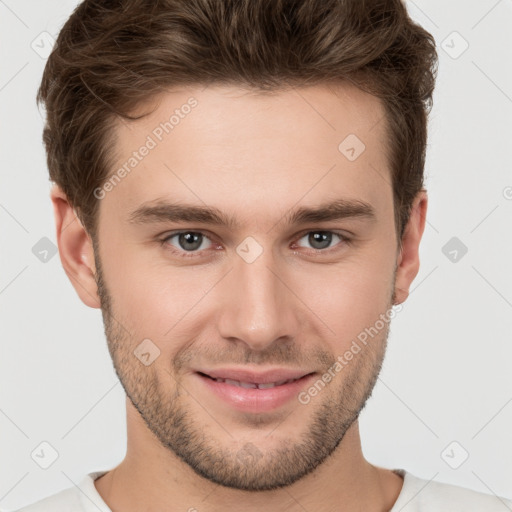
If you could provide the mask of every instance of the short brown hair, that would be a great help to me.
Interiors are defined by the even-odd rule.
[[[410,19],[401,0],[86,0],[78,5],[61,30],[45,68],[36,100],[46,106],[47,119],[43,134],[50,179],[61,187],[85,228],[94,239],[97,228],[98,199],[93,193],[113,172],[114,122],[119,117],[129,120],[140,118],[130,115],[137,107],[164,90],[181,85],[233,84],[254,90],[271,91],[289,87],[347,80],[381,99],[385,108],[389,166],[391,171],[396,229],[400,243],[415,195],[422,189],[427,135],[427,116],[430,111],[437,68],[437,55],[433,36]]]

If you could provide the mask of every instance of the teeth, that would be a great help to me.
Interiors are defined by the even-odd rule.
[[[236,381],[237,380],[225,379],[225,383],[232,385],[240,386],[240,382]]]
[[[298,380],[299,379],[292,379],[284,380],[272,383],[262,383],[260,384],[247,382],[243,382],[230,379],[214,378],[218,382],[224,382],[228,384],[244,388],[253,389],[257,388],[260,389],[268,389]]]
[[[258,385],[254,383],[239,382],[240,387],[245,388],[258,388]]]
[[[278,384],[275,383],[261,383],[263,384],[259,384],[258,387],[260,389],[266,389],[274,387]]]

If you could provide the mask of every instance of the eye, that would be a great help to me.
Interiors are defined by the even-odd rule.
[[[170,249],[184,257],[194,256],[194,253],[202,250],[206,250],[210,246],[205,246],[204,242],[209,239],[204,233],[192,231],[182,231],[170,235],[162,240],[162,245],[169,245],[175,249]],[[170,241],[176,239],[174,243]],[[193,254],[186,254],[191,253]]]
[[[325,249],[329,249],[334,237],[334,242],[338,238],[342,242],[349,243],[349,239],[345,236],[340,233],[338,233],[331,231],[309,231],[302,236],[298,241],[306,239],[307,243],[311,244],[313,250],[318,250],[322,251]]]

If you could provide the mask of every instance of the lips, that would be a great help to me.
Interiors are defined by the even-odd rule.
[[[297,380],[313,372],[300,370],[284,368],[277,368],[264,371],[252,371],[245,368],[221,368],[219,369],[211,369],[199,370],[198,373],[217,381],[244,388],[251,388],[266,389],[281,386]]]
[[[287,405],[292,406],[299,393],[316,378],[316,372],[286,368],[276,368],[265,371],[252,370],[246,367],[240,368],[206,369],[196,370],[194,374],[200,387],[200,393],[207,393],[208,397],[213,396],[218,398],[231,409],[245,413],[258,414],[269,413]],[[219,403],[215,401],[211,404]]]

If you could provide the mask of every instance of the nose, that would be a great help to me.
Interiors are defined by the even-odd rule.
[[[222,298],[219,302],[218,330],[220,336],[231,341],[238,340],[244,343],[251,349],[255,351],[263,351],[273,343],[285,339],[295,339],[300,329],[300,301],[294,295],[289,276],[282,265],[277,267],[272,252],[266,250],[254,261],[249,263],[241,257],[235,256],[233,268],[223,281],[222,290],[218,290]]]

